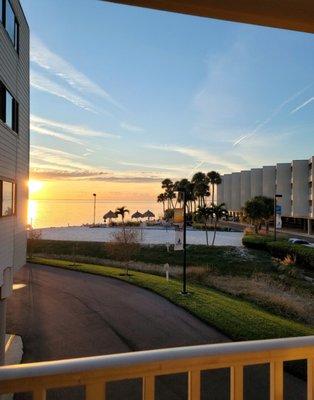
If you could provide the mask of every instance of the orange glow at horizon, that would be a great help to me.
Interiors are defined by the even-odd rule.
[[[142,183],[130,182],[118,182],[63,180],[49,180],[45,181],[33,180],[29,180],[30,199],[43,200],[68,199],[71,200],[87,200],[92,198],[92,193],[96,193],[98,199],[109,200],[132,201],[150,200],[155,201],[156,197],[162,191],[160,182],[146,182]]]

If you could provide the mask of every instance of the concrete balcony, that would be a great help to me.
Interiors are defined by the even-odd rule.
[[[138,378],[142,379],[142,400],[155,400],[155,377],[160,376],[188,372],[188,400],[201,400],[201,371],[211,369],[230,368],[230,400],[243,400],[244,394],[243,372],[245,366],[263,364],[270,364],[270,383],[269,388],[270,400],[283,400],[284,392],[283,365],[284,361],[301,360],[307,360],[307,400],[314,400],[314,336],[305,337],[208,345],[157,350],[75,359],[10,366],[0,368],[0,394],[24,392],[33,392],[33,400],[45,400],[47,389],[80,386],[85,386],[85,399],[90,400],[106,399],[106,384],[113,381]]]

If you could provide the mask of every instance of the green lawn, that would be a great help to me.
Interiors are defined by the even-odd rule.
[[[212,289],[202,287],[195,284],[189,285],[190,295],[184,296],[180,295],[181,285],[180,281],[172,280],[166,282],[165,278],[155,275],[139,272],[132,271],[130,276],[123,275],[123,271],[119,268],[108,267],[98,265],[81,263],[74,266],[72,262],[54,259],[38,258],[34,258],[31,262],[42,264],[84,272],[115,278],[137,285],[155,292],[187,310],[193,314],[221,331],[234,340],[251,340],[310,335],[314,335],[314,329],[304,325],[272,314],[259,308],[248,302],[233,297]]]

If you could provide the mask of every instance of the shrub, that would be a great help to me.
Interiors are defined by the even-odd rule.
[[[285,240],[273,241],[271,236],[257,236],[250,235],[248,236],[244,236],[242,241],[244,246],[251,248],[257,249],[264,250],[268,251],[272,256],[282,259],[289,256],[295,259],[297,265],[300,265],[306,268],[314,270],[314,248],[308,247],[302,245],[292,244]]]
[[[105,248],[107,253],[113,260],[124,261],[126,262],[131,261],[134,256],[138,253],[140,249],[139,238],[139,234],[138,230],[134,229],[123,229],[122,231],[118,231],[112,234],[112,237],[110,242],[105,243]]]

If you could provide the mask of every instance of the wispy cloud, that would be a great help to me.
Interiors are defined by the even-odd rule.
[[[286,106],[297,98],[307,90],[314,85],[311,83],[295,93],[291,96],[286,99],[273,110],[267,118],[260,123],[258,123],[256,127],[250,132],[249,133],[242,136],[234,141],[233,146],[237,146],[238,145],[245,140],[246,140],[256,135],[263,127],[271,122],[282,110]],[[291,113],[293,113],[297,111],[305,106],[309,103],[314,100],[314,97],[303,103],[303,104],[292,111]]]
[[[78,139],[65,134],[59,133],[52,131],[49,129],[44,128],[34,125],[31,124],[30,128],[31,132],[35,132],[41,135],[54,137],[55,138],[68,142],[74,143],[80,145],[85,145],[85,143]]]
[[[78,155],[61,150],[48,147],[45,146],[31,145],[30,149],[31,163],[32,167],[41,167],[44,165],[50,165],[52,168],[61,167],[69,171],[84,170],[92,168],[91,166],[83,162],[83,156]]]
[[[128,131],[135,133],[143,133],[145,131],[142,127],[128,123],[124,122],[121,122],[120,125],[120,127]]]
[[[72,65],[47,47],[36,35],[32,35],[31,39],[30,58],[31,62],[50,72],[50,73],[63,80],[73,88],[85,94],[86,92],[103,98],[115,106],[120,109],[124,109],[110,94],[99,85],[86,76],[86,75],[79,71]]]
[[[31,86],[38,90],[43,91],[56,96],[62,98],[80,108],[93,113],[98,113],[98,112],[89,101],[86,100],[82,97],[74,93],[70,90],[39,73],[37,71],[31,70],[30,76],[30,80]]]
[[[115,171],[109,170],[103,167],[96,167],[84,162],[84,155],[78,155],[61,150],[44,146],[31,145],[31,169],[30,173],[32,178],[50,180],[56,179],[73,180],[113,181],[126,182],[135,182],[139,183],[160,181],[164,177],[162,173],[155,172],[133,171]]]
[[[314,97],[312,97],[310,98],[306,101],[291,111],[291,114],[293,114],[298,111],[300,110],[309,104],[314,101]]]
[[[33,114],[30,116],[31,129],[44,127],[53,130],[60,130],[67,133],[75,136],[92,137],[117,138],[120,138],[120,136],[109,132],[91,129],[91,128],[81,125],[70,124],[37,116]]]
[[[232,158],[230,154],[222,154],[218,155],[203,149],[196,148],[192,147],[179,146],[175,145],[145,145],[144,147],[162,151],[173,152],[177,153],[193,158],[196,162],[196,166],[200,167],[202,165],[213,165],[223,170],[227,169],[231,171],[236,171],[243,168],[247,163],[242,159],[243,163],[231,162]]]
[[[147,164],[143,163],[127,162],[122,161],[122,162],[118,163],[121,165],[137,167],[144,168],[161,170],[168,171],[183,172],[183,173],[191,167],[191,166],[184,165],[186,166],[173,166],[157,164]]]

